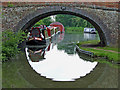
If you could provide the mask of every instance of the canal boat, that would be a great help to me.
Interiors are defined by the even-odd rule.
[[[26,45],[45,45],[46,44],[46,40],[49,39],[50,39],[54,36],[60,32],[60,29],[59,31],[58,27],[51,26],[45,27],[46,26],[42,27],[32,27],[29,33],[28,32],[27,38]]]
[[[96,34],[96,32],[95,28],[84,28],[84,33]]]
[[[48,26],[46,31],[45,32],[46,39],[52,38],[54,36],[60,32],[59,28],[57,27],[52,26]]]
[[[46,44],[45,36],[44,32],[45,28],[37,27],[32,27],[29,33],[28,34],[27,38],[26,45],[42,45]]]
[[[46,44],[46,40],[49,39],[51,42],[51,38],[57,34],[61,32],[61,33],[64,32],[64,27],[61,23],[57,22],[55,22],[46,27],[45,25],[41,25],[37,27],[32,27],[30,31],[27,36],[26,45],[45,45]]]

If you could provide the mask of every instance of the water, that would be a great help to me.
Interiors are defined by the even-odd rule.
[[[26,48],[26,55],[29,63],[34,70],[41,76],[43,76],[50,79],[54,81],[76,81],[74,80],[84,76],[89,73],[94,69],[97,64],[97,62],[84,61],[84,60],[80,58],[78,54],[77,54],[75,49],[75,45],[69,44],[72,41],[76,42],[75,39],[73,40],[64,39],[63,36],[64,38],[64,33],[62,34],[60,34],[52,39],[52,44],[50,41],[47,46],[43,48],[36,48],[36,51],[32,51],[33,49],[33,48]],[[59,48],[62,43],[63,46],[61,47],[65,47],[60,50],[59,50],[58,46]],[[68,35],[66,34],[65,36],[69,37],[73,37],[72,35]],[[77,36],[76,40],[77,40],[81,37]],[[69,54],[69,52],[74,52],[71,54]],[[66,49],[67,47],[67,50],[71,50],[70,51],[66,51]],[[58,41],[60,42],[55,42]],[[49,51],[48,49],[49,47]],[[35,50],[35,47],[34,49]]]
[[[92,59],[85,56],[77,53],[76,50],[74,43],[79,42],[77,41],[94,40],[100,39],[94,34],[90,35],[86,34],[81,35],[79,34],[65,34],[64,36],[64,33],[53,38],[51,42],[48,42],[46,46],[44,47],[30,48],[32,47],[26,47],[24,55],[23,53],[19,55],[11,61],[4,63],[3,64],[3,87],[12,88],[22,88],[20,87],[28,88],[32,88],[36,87],[43,88],[117,88],[118,86],[118,69],[112,67],[107,64],[103,63],[93,62]]]

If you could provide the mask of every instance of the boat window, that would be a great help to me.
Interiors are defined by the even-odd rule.
[[[31,33],[32,35],[32,37],[39,37],[40,35],[39,34],[39,30],[37,29],[33,29]]]

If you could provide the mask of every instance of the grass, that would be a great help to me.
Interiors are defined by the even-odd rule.
[[[120,66],[116,64],[114,64],[104,59],[100,59],[98,60],[94,60],[100,63],[105,63],[114,68],[120,68]]]
[[[94,41],[86,41],[78,43],[77,44],[80,48],[86,51],[89,51],[94,53],[94,56],[99,57],[105,57],[110,60],[119,61],[120,61],[120,59],[118,57],[120,54],[120,53],[115,53],[118,52],[118,48],[110,47],[106,46],[108,47],[95,47],[98,49],[104,49],[102,50],[97,50],[91,47],[85,48],[87,47],[81,47],[81,45],[86,44],[96,44],[100,41],[92,40]],[[105,51],[105,50],[109,50],[116,51],[116,52]]]
[[[83,33],[84,29],[84,27],[65,27],[65,32],[68,33]]]
[[[120,52],[120,50],[118,48],[106,46],[107,47],[97,47],[100,49],[110,50],[118,52]]]
[[[105,57],[111,60],[118,61],[119,60],[118,55],[120,55],[120,54],[113,52],[106,51],[102,50],[98,50],[91,48],[80,47],[81,49],[95,53],[94,54],[94,56]]]
[[[97,44],[101,41],[99,40],[90,40],[88,41],[84,41],[77,43],[78,46],[86,44]]]

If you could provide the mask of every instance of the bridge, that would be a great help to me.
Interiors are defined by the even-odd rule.
[[[12,2],[10,3],[6,2],[2,2],[2,15],[3,13],[2,22],[2,29],[3,31],[9,29],[16,31],[20,30],[24,30],[28,29],[38,21],[48,16],[58,14],[68,14],[77,16],[87,20],[88,21],[95,27],[99,34],[100,39],[102,44],[110,46],[118,46],[118,40],[120,39],[119,27],[118,28],[119,23],[118,19],[119,9],[119,2],[61,2],[57,1],[59,2]]]

